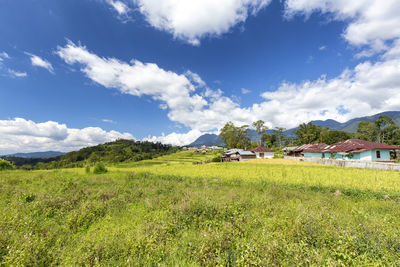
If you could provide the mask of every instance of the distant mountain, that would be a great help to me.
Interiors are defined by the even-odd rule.
[[[389,112],[384,112],[370,116],[355,118],[343,123],[330,119],[324,121],[320,120],[311,121],[312,124],[318,125],[322,127],[328,127],[332,130],[340,130],[349,132],[353,132],[353,133],[357,131],[358,125],[361,121],[375,122],[380,115],[386,115],[390,117],[400,126],[400,111],[387,111]],[[200,146],[204,145],[209,146],[217,144],[221,146],[222,142],[217,135],[213,134],[206,134],[201,136],[195,141],[188,146]],[[258,133],[254,130],[250,130],[250,139],[253,141],[258,141]],[[295,131],[298,127],[286,130],[284,133],[287,136],[293,135]],[[267,133],[272,134],[274,130],[268,130]]]
[[[66,153],[54,151],[46,151],[44,152],[40,152],[22,153],[17,153],[9,155],[5,155],[8,157],[12,157],[27,158],[42,158],[46,159],[47,158],[51,158],[64,155]]]
[[[223,143],[219,138],[219,136],[215,134],[204,134],[197,139],[192,143],[188,145],[198,147],[203,145],[208,146],[218,145],[222,145]]]

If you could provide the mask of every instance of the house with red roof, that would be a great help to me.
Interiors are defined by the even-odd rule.
[[[354,139],[350,139],[343,141],[330,145],[326,145],[322,147],[314,148],[305,148],[303,151],[305,157],[327,158],[347,160],[377,161],[391,161],[391,152],[394,152],[398,147],[380,143],[369,142],[364,140]]]
[[[275,151],[271,149],[263,147],[257,147],[253,149],[248,150],[255,153],[256,157],[256,158],[260,159],[269,158],[273,158],[274,156]]]

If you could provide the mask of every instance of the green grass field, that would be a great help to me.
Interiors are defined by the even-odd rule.
[[[86,174],[84,169],[72,169],[41,171],[0,171],[0,265],[46,266],[51,265],[147,266],[151,265],[172,266],[228,265],[239,266],[298,265],[355,266],[400,265],[400,259],[400,173],[335,167],[274,159],[241,163],[212,163],[194,166],[194,161],[205,161],[214,158],[213,154],[204,155],[193,152],[182,152],[151,160],[108,166],[109,172],[101,175]]]

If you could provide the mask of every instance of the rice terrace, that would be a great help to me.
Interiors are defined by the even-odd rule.
[[[231,265],[235,266],[252,265],[398,265],[400,257],[400,235],[398,202],[400,198],[400,173],[335,167],[276,159],[267,159],[234,163],[213,163],[194,165],[192,161],[212,159],[216,153],[201,154],[189,150],[138,162],[108,165],[108,172],[100,174],[87,173],[84,168],[29,171],[18,170],[1,172],[0,262],[4,265],[98,265],[102,266],[141,265]]]

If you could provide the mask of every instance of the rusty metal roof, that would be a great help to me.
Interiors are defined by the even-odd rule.
[[[301,151],[308,152],[317,152],[313,150],[317,150],[322,149],[328,145],[325,144],[305,144],[303,145],[298,147],[291,151],[296,152],[303,152]]]
[[[274,150],[264,147],[257,147],[253,149],[248,150],[250,151],[257,152],[274,152]]]
[[[307,150],[307,152],[326,152],[330,153],[345,152],[350,152],[359,153],[365,151],[373,150],[375,149],[390,150],[394,150],[399,148],[397,147],[380,143],[376,143],[363,140],[355,139],[349,139],[344,141],[343,141],[317,149],[312,149],[312,151]]]

